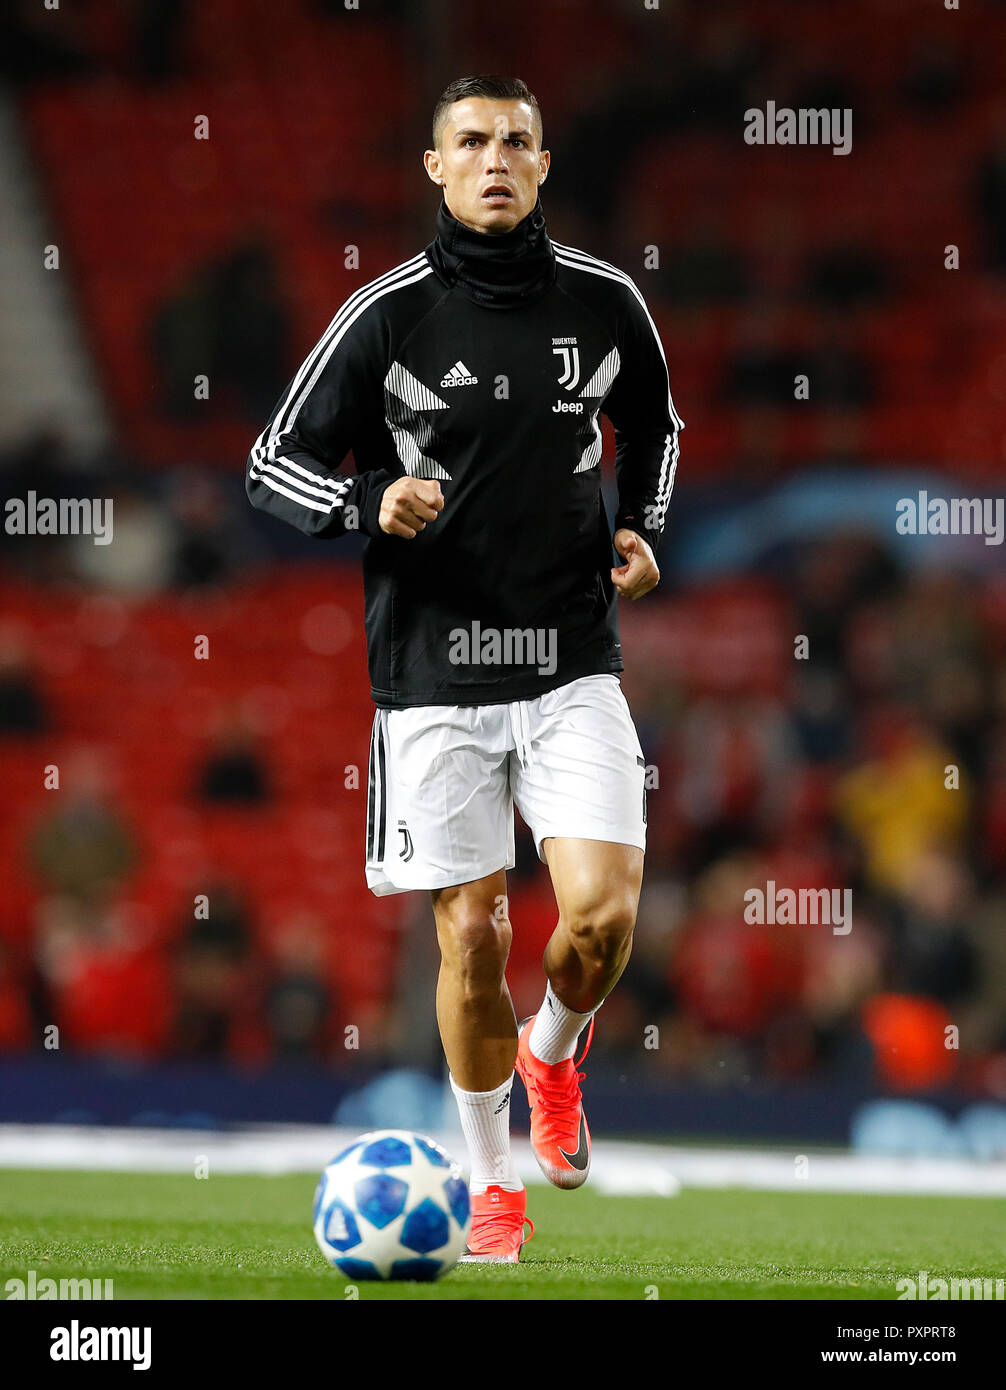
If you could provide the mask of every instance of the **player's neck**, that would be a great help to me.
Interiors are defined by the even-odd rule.
[[[471,228],[457,219],[443,200],[437,213],[437,238],[427,249],[427,255],[437,274],[446,284],[459,287],[469,298],[488,307],[511,307],[541,293],[551,285],[555,276],[555,258],[547,232],[544,215],[539,198],[533,209],[516,226],[501,234],[491,234]]]

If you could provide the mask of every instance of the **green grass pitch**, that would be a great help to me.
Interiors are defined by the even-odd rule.
[[[586,1189],[571,1193],[536,1187],[529,1190],[529,1212],[538,1227],[519,1267],[460,1266],[436,1284],[357,1284],[360,1299],[646,1299],[710,1299],[894,1299],[896,1280],[928,1269],[931,1277],[997,1275],[1003,1270],[1001,1204],[985,1199],[704,1190],[686,1190],[676,1198],[612,1197]],[[348,1280],[325,1264],[315,1245],[309,1223],[316,1176],[189,1176],[96,1172],[2,1171],[0,1179],[0,1299],[6,1280],[36,1270],[38,1278],[113,1278],[116,1299],[345,1299]]]

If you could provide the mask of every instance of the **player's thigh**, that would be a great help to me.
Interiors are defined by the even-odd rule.
[[[516,804],[532,832],[540,858],[544,859],[543,844],[548,838],[609,843],[637,849],[639,856],[615,856],[640,863],[646,840],[645,765],[638,737],[619,683],[613,675],[582,678],[528,703],[530,756],[520,763],[511,760],[511,783]],[[572,875],[580,883],[586,870]]]

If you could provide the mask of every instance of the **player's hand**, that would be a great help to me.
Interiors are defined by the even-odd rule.
[[[611,573],[612,582],[622,597],[635,600],[649,592],[659,583],[660,575],[651,547],[641,536],[627,528],[620,528],[613,537],[613,543],[617,552],[626,562],[623,566],[612,568]]]
[[[435,480],[426,480],[406,477],[397,480],[386,488],[382,498],[379,515],[379,527],[387,534],[412,539],[438,516],[444,505],[444,499],[439,483]]]

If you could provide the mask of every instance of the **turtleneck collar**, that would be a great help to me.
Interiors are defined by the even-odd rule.
[[[426,249],[427,259],[444,284],[458,286],[474,303],[494,308],[513,307],[544,292],[553,283],[556,273],[556,262],[539,197],[530,213],[510,231],[495,235],[474,231],[457,220],[442,200],[436,219],[437,237]]]

